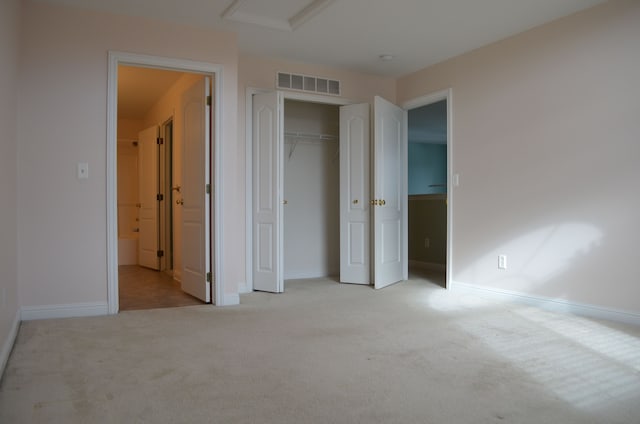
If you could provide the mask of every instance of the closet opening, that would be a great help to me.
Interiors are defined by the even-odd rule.
[[[248,109],[251,159],[250,176],[252,197],[247,209],[251,211],[248,244],[251,248],[251,290],[278,293],[285,291],[285,281],[294,278],[319,278],[334,277],[339,283],[366,285],[379,289],[407,279],[406,210],[406,110],[379,97],[374,98],[374,114],[369,103],[352,104],[345,100],[286,96],[278,91],[252,93]],[[372,200],[374,185],[378,198]]]
[[[340,165],[339,148],[340,114],[339,106],[298,100],[284,99],[283,196],[283,276],[286,284],[287,280],[326,278],[339,282],[340,266]]]

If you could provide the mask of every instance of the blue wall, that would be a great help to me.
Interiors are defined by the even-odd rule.
[[[409,195],[422,194],[437,194],[446,193],[447,173],[447,148],[446,144],[437,144],[415,143],[409,142],[408,147],[408,191]],[[428,187],[434,184],[443,184],[443,187]]]

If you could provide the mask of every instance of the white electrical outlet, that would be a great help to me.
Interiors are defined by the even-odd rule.
[[[507,256],[505,255],[499,255],[498,258],[498,269],[501,269],[506,270],[507,268]]]
[[[425,248],[429,248],[430,246],[430,240],[429,238],[425,238],[424,241],[424,246]]]

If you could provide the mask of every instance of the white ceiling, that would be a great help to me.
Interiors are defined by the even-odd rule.
[[[604,2],[603,0],[325,0],[50,0],[39,0],[53,3],[70,5],[122,14],[160,19],[207,28],[237,32],[241,53],[272,57],[339,67],[369,73],[397,77],[423,68],[561,17]],[[393,61],[383,62],[379,56],[384,54],[393,55]]]

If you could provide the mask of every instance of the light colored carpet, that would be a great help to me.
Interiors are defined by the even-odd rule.
[[[285,295],[254,293],[242,296],[240,307],[220,308],[205,306],[127,312],[105,317],[24,322],[0,386],[0,423],[476,423],[595,423],[640,423],[640,329],[633,327],[556,314],[521,305],[495,303],[477,297],[448,292],[420,277],[377,292],[367,287],[341,285],[327,280],[287,281]]]

